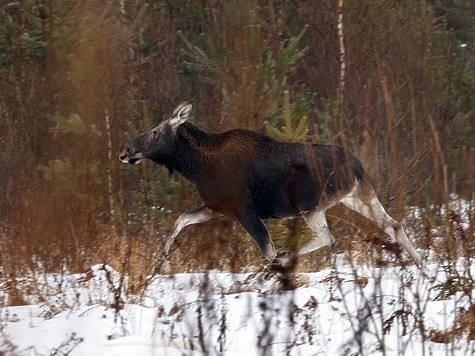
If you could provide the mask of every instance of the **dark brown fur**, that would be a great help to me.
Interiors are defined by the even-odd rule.
[[[206,206],[215,211],[235,219],[240,220],[247,210],[256,211],[261,219],[295,217],[303,212],[316,209],[319,204],[327,204],[339,194],[349,193],[356,180],[362,181],[364,177],[363,169],[359,161],[342,148],[331,146],[279,142],[267,136],[253,132],[239,129],[219,134],[207,134],[187,122],[177,128],[175,154],[171,161],[173,168],[195,183]]]

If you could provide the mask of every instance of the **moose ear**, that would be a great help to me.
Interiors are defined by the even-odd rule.
[[[191,104],[183,103],[182,103],[174,110],[172,116],[170,120],[171,125],[176,129],[177,127],[188,120],[191,112],[192,106]]]

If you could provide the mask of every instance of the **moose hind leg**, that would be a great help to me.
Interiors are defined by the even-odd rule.
[[[166,255],[168,255],[171,246],[182,229],[190,225],[202,223],[206,222],[210,220],[217,215],[210,209],[205,206],[201,207],[184,213],[179,216],[179,217],[176,221],[173,230],[165,242],[161,247],[161,251]]]
[[[343,204],[367,218],[375,223],[375,225],[387,234],[392,238],[409,253],[414,262],[420,267],[422,266],[422,261],[411,242],[405,233],[401,224],[388,215],[381,203],[379,201],[373,190],[371,190],[367,197],[362,198],[353,192],[341,200]]]
[[[326,246],[330,246],[334,244],[335,239],[328,226],[324,210],[316,210],[318,211],[308,212],[302,215],[306,223],[313,232],[312,239],[303,245],[298,251],[298,255],[302,255],[316,250]]]

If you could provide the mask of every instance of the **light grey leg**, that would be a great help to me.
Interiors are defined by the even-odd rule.
[[[298,251],[298,255],[302,255],[321,248],[325,246],[331,246],[335,241],[334,237],[329,229],[326,219],[325,212],[324,210],[316,210],[318,211],[309,212],[302,215],[306,223],[312,231],[313,233],[312,239],[301,247]]]
[[[387,214],[384,208],[373,191],[370,192],[368,202],[363,200],[353,192],[341,200],[343,204],[367,218],[375,223],[375,225],[391,237],[408,252],[416,264],[420,267],[422,266],[422,260],[415,250],[413,245],[405,233],[402,225]]]
[[[206,222],[219,215],[211,210],[205,206],[201,207],[184,213],[179,216],[179,217],[176,221],[173,230],[161,248],[162,253],[168,255],[171,246],[181,230],[187,226]]]

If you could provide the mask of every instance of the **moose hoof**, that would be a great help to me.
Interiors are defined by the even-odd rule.
[[[294,255],[289,253],[290,252],[281,252],[277,254],[277,256],[273,259],[272,263],[272,267],[279,270],[282,269],[287,269],[291,268],[296,265],[294,264],[296,263]]]

